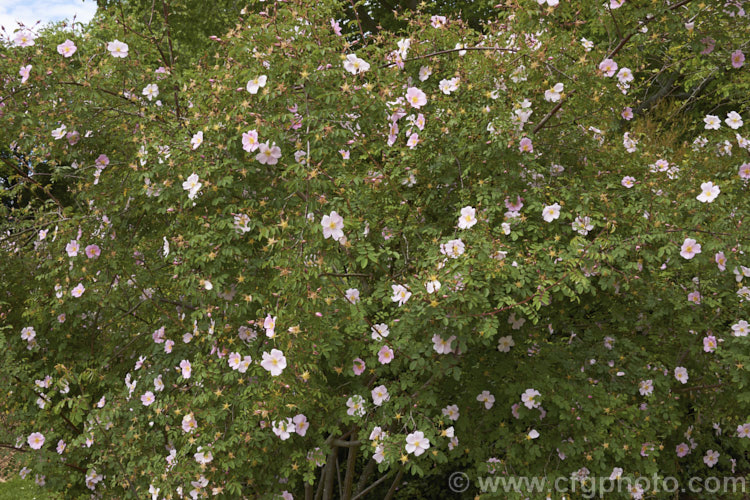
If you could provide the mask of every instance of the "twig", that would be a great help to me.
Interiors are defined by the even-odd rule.
[[[318,276],[322,277],[324,276],[339,277],[361,277],[372,278],[372,274],[358,273],[322,273]]]
[[[66,85],[70,85],[84,87],[88,87],[92,89],[112,96],[117,97],[132,105],[138,106],[138,103],[129,99],[123,95],[119,93],[106,89],[89,85],[84,84],[74,81],[59,81],[58,84]]]
[[[537,296],[543,297],[544,293],[548,291],[563,282],[569,274],[569,272],[565,272],[559,279],[547,287],[531,295],[520,301],[513,304],[489,311],[483,313],[473,314],[469,316],[476,317],[489,316],[497,314],[504,311],[526,303],[532,300]],[[587,254],[589,250],[599,236],[601,236],[609,227],[605,227],[599,232],[593,240],[589,243],[581,254],[579,259],[583,259]],[[446,317],[451,318],[451,315]]]
[[[515,49],[504,48],[496,47],[465,47],[463,48],[449,49],[435,52],[402,60],[403,63],[445,54],[461,51],[483,50],[494,51],[498,51],[511,52],[515,53],[518,51]],[[380,68],[384,68],[392,66],[398,63],[395,62],[391,62],[380,66]]]
[[[50,189],[46,187],[26,173],[11,160],[6,158],[2,158],[3,162],[13,169],[13,170],[26,179],[30,181],[42,189],[43,192],[52,200],[57,204],[60,209],[61,210],[65,209],[63,205],[55,196],[51,194]]]
[[[619,27],[619,25],[615,17],[611,7],[607,6],[607,9],[613,21],[615,29],[616,32],[618,37],[622,37],[621,31]]]
[[[637,30],[632,32],[622,39],[615,48],[610,53],[605,59],[610,59],[614,57],[625,45],[638,31]],[[669,6],[667,10],[671,11],[676,9],[687,4],[693,0],[683,0],[673,5]],[[648,17],[641,21],[641,26],[644,26],[649,23],[657,17],[653,15],[650,17]]]
[[[365,46],[367,45],[365,37],[363,30],[362,24],[360,19],[359,14],[353,0],[349,0],[349,2],[351,6],[353,11],[354,11],[361,37]]]
[[[551,69],[557,72],[574,82],[576,81],[576,78],[570,76],[565,73],[553,65],[548,63],[545,63],[548,69]]]
[[[697,386],[680,388],[675,389],[675,391],[680,392],[684,392],[697,391],[707,389],[719,388],[727,384],[723,383],[717,383],[717,384]]]
[[[85,468],[72,464],[65,462],[63,462],[64,465],[70,468],[72,468],[85,473],[88,471]]]
[[[164,18],[170,58],[170,71],[174,71],[174,58],[173,47],[169,22],[168,17],[168,8],[166,2],[162,1]],[[179,103],[179,96],[178,98],[179,88],[178,84],[175,80],[174,87],[174,96],[176,116],[179,124],[181,117],[181,113]]]
[[[0,443],[0,447],[3,448],[11,449],[15,451],[24,452],[24,453],[30,451],[25,449],[16,447],[15,446],[3,443]]]

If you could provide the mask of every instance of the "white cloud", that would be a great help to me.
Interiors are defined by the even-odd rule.
[[[96,0],[0,0],[0,26],[4,27],[7,35],[12,35],[19,27],[19,22],[24,24],[28,28],[35,27],[37,28],[47,23],[60,21],[64,19],[72,20],[75,15],[76,22],[86,23],[91,20],[97,9]]]

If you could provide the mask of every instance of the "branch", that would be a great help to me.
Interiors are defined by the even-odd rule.
[[[354,470],[357,465],[357,456],[359,453],[359,449],[360,441],[349,441],[345,446],[350,446],[349,451],[349,455],[346,461],[346,476],[344,479],[344,493],[342,496],[344,500],[350,500],[352,497],[352,486],[354,486]]]
[[[325,474],[323,494],[323,500],[331,500],[333,496],[334,469],[336,465],[336,461],[338,449],[334,446],[329,453],[325,469]]]
[[[391,476],[391,470],[383,476],[361,492],[354,496],[351,500],[357,500],[359,499],[369,492],[378,485],[384,481]]]
[[[368,462],[363,471],[358,482],[356,489],[354,492],[355,497],[364,489],[365,485],[370,477],[373,473],[377,464],[375,460],[372,457]]]
[[[334,439],[332,442],[332,446],[339,447],[357,447],[361,445],[361,441],[358,440],[354,441],[346,441],[338,439]]]
[[[321,471],[321,474],[317,489],[314,498],[314,500],[320,500],[323,490],[323,486],[325,482],[326,472],[327,472],[325,467],[323,467]]]
[[[543,118],[535,127],[533,130],[534,134],[538,133],[545,124],[547,122],[560,110],[564,102],[564,99],[561,99],[555,107],[549,112]],[[573,95],[576,91],[574,90],[568,93],[568,97]]]
[[[398,473],[387,494],[384,499],[385,500],[391,500],[394,494],[402,477],[403,477],[404,471],[403,467],[399,469]]]
[[[339,498],[343,498],[342,481],[340,472],[340,467],[339,458],[337,454],[336,461],[336,467],[337,481],[339,492]]]

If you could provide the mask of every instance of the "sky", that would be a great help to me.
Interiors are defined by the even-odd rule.
[[[87,22],[94,16],[97,7],[96,0],[0,0],[0,26],[4,26],[6,31],[11,34],[19,28],[18,21],[22,22],[27,26],[32,26],[38,21],[45,23],[59,21],[65,19],[71,20],[76,15],[76,21]]]

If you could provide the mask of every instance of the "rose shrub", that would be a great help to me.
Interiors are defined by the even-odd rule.
[[[168,31],[156,34],[142,20],[103,10],[89,26],[11,33],[0,49],[2,226],[0,282],[2,408],[19,423],[1,445],[20,449],[32,473],[68,497],[153,498],[391,497],[401,484],[427,475],[444,484],[449,473],[559,477],[646,476],[748,476],[750,435],[748,183],[747,21],[741,2],[707,5],[688,1],[501,2],[480,33],[454,18],[411,12],[404,33],[369,33],[343,21],[338,1],[255,3],[230,31],[205,39],[195,65],[181,64]],[[168,21],[167,2],[154,13]],[[635,487],[623,497],[647,494]]]

